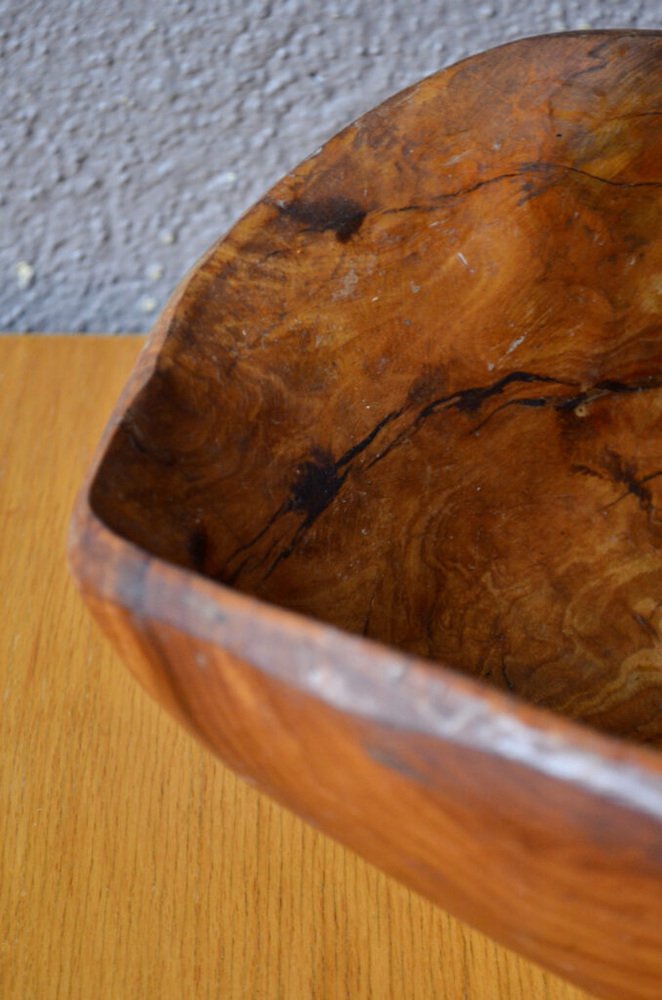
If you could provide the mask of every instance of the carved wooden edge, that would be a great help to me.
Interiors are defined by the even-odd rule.
[[[154,373],[159,355],[175,325],[179,326],[225,236],[196,263],[176,289],[149,336],[109,420],[74,506],[68,540],[69,564],[80,591],[95,612],[105,603],[115,605],[137,618],[163,622],[253,663],[259,670],[343,712],[480,751],[570,783],[592,794],[662,821],[662,758],[655,752],[586,727],[497,690],[438,663],[432,663],[244,595],[186,569],[161,561],[114,532],[92,511],[90,490],[107,448],[120,422]],[[567,36],[660,36],[661,31],[611,30],[564,32]],[[510,42],[500,48],[552,37],[544,35]],[[400,100],[405,90],[388,100]]]

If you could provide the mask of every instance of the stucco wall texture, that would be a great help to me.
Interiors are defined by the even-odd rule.
[[[141,332],[149,327],[178,280],[196,260],[270,185],[350,120],[414,81],[465,56],[520,36],[589,27],[661,27],[662,0],[382,0],[378,3],[361,0],[219,0],[31,0],[0,0],[0,69],[4,110],[0,142],[0,329],[9,330]]]

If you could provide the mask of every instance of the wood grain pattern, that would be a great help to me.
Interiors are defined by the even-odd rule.
[[[581,1000],[587,996],[467,928],[320,834],[237,779],[142,695],[87,617],[67,574],[63,556],[65,528],[74,494],[92,447],[139,347],[136,338],[0,337],[0,590],[4,598],[0,630],[0,992],[4,1000],[87,1000],[91,997],[221,1000],[428,1000],[433,999]]]
[[[660,291],[662,194],[662,61],[659,37],[647,35],[555,37],[496,50],[434,77],[358,121],[274,189],[233,231],[191,278],[150,382],[117,431],[91,499],[105,522],[149,551],[267,601],[460,669],[532,702],[653,745],[662,739],[660,504],[662,496],[662,295]]]
[[[662,33],[590,32],[523,41],[468,60],[399,95],[351,126],[274,188],[196,268],[166,309],[118,407],[76,510],[72,533],[72,565],[88,603],[144,687],[234,769],[386,871],[496,938],[608,999],[658,1000],[662,982],[662,757],[651,749],[662,737],[661,590],[659,491],[662,486],[662,257]]]

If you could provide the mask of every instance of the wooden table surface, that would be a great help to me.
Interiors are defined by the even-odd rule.
[[[0,996],[5,1000],[182,1000],[389,1000],[533,1000],[580,1000],[587,995],[513,955],[413,894],[242,783],[156,707],[136,685],[86,614],[67,572],[64,552],[67,524],[74,495],[103,426],[142,342],[137,337],[0,337],[0,661]]]

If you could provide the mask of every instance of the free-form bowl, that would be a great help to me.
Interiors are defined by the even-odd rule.
[[[147,689],[235,769],[386,870],[501,941],[606,998],[660,998],[662,983],[662,601],[662,33],[592,32],[525,40],[469,59],[403,92],[350,126],[283,180],[214,247],[181,286],[160,320],[121,400],[75,511],[71,550],[74,570],[90,606]]]

